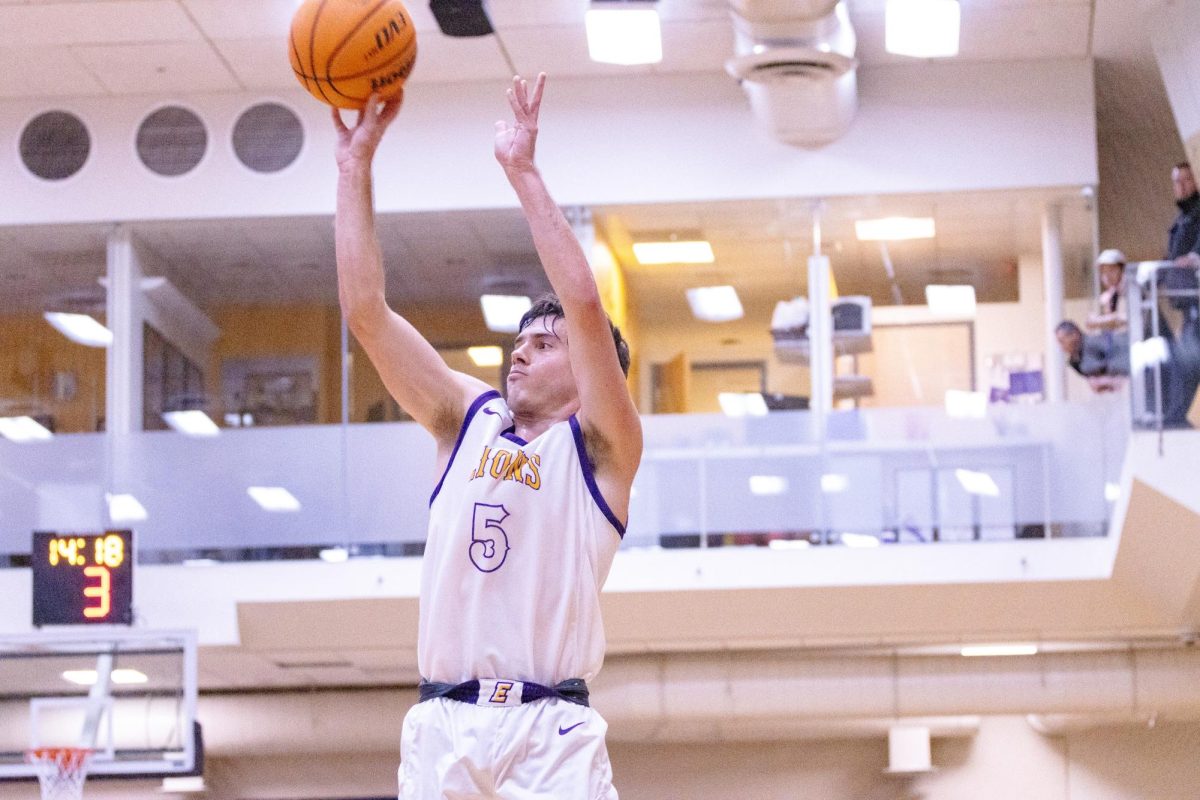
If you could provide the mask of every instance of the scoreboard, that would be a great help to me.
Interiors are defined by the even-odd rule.
[[[32,549],[33,597],[33,626],[89,624],[132,624],[133,566],[133,533],[128,530],[113,530],[98,534],[34,532]]]

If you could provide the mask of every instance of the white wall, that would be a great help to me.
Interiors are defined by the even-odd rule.
[[[1185,800],[1200,796],[1200,725],[1162,722],[1152,729],[1114,726],[1052,739],[1040,735],[1020,717],[985,717],[976,737],[933,740],[933,773],[913,776],[886,776],[887,744],[884,738],[748,744],[719,743],[678,745],[614,744],[609,747],[616,787],[624,800],[893,800]],[[301,757],[270,759],[222,759],[209,762],[207,800],[234,798],[327,798],[394,795],[397,760],[395,753],[369,753],[355,758]],[[155,782],[91,782],[85,794],[91,800],[166,800]],[[4,785],[5,800],[34,800],[40,796],[30,784]]]
[[[1085,60],[973,64],[925,64],[864,68],[860,76],[861,109],[849,134],[826,148],[808,151],[780,144],[759,126],[738,86],[724,74],[667,75],[635,79],[572,79],[548,84],[538,157],[559,202],[589,204],[921,192],[1094,184],[1096,177],[1095,123],[1091,64]],[[173,218],[329,214],[335,201],[332,131],[327,109],[299,90],[281,95],[201,94],[188,97],[134,96],[0,101],[0,176],[7,200],[0,204],[0,225]],[[513,206],[514,198],[491,157],[492,122],[506,113],[501,84],[465,83],[412,86],[404,110],[379,154],[377,203],[382,212]],[[276,175],[253,174],[235,160],[229,140],[237,116],[254,102],[278,98],[296,107],[309,138],[296,163]],[[149,174],[136,158],[133,141],[140,120],[164,103],[182,103],[194,109],[209,126],[210,150],[194,172],[172,179]],[[92,154],[80,174],[52,184],[30,176],[19,163],[17,142],[25,123],[49,108],[80,114],[92,132]]]
[[[611,751],[622,800],[749,798],[756,800],[900,800],[905,797],[926,800],[1178,800],[1200,796],[1200,760],[1194,757],[1200,742],[1200,726],[1159,726],[1154,730],[1115,728],[1050,740],[1033,731],[1021,717],[986,718],[974,739],[934,740],[932,760],[938,771],[915,777],[886,776],[887,744],[882,740],[864,740],[747,745],[716,744],[686,747],[617,746]]]
[[[1200,59],[1195,46],[1196,35],[1200,28],[1200,6],[1192,2],[1173,0],[1143,0],[1143,15],[1179,132],[1192,160],[1200,160],[1200,65]]]

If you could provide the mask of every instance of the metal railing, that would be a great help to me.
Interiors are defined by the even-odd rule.
[[[1200,270],[1178,265],[1171,261],[1146,261],[1130,264],[1126,274],[1126,294],[1129,311],[1129,367],[1133,425],[1138,428],[1159,430],[1175,427],[1188,427],[1187,415],[1200,381]]]

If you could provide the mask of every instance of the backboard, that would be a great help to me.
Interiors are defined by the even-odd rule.
[[[152,631],[132,629],[89,628],[0,637],[0,780],[35,778],[35,769],[25,761],[25,752],[32,747],[87,747],[96,750],[88,772],[92,776],[154,777],[195,774],[202,762],[202,747],[196,722],[197,676],[196,635],[191,631]]]

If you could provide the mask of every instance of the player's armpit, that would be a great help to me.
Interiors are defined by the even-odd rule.
[[[635,442],[627,442],[623,448],[620,442],[614,442],[603,433],[581,421],[580,425],[583,436],[585,449],[598,487],[605,500],[620,520],[627,520],[630,490],[640,461],[641,449],[640,424]],[[632,452],[632,445],[636,445],[636,451]]]

